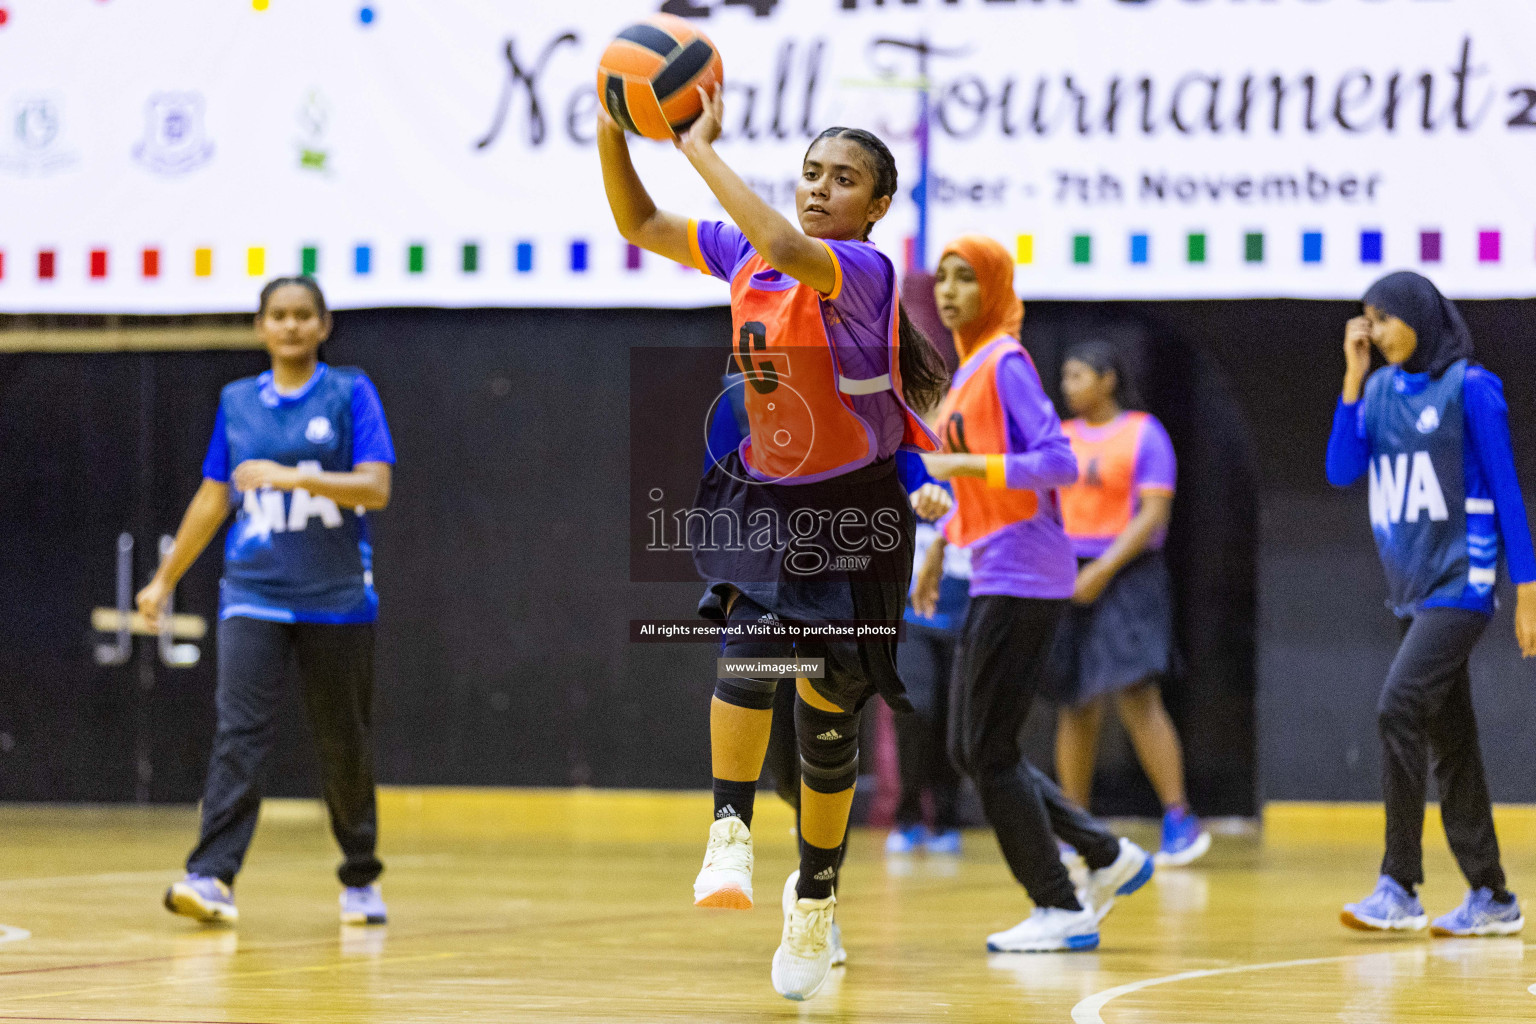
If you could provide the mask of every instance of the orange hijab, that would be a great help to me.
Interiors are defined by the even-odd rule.
[[[963,362],[982,345],[1002,335],[1018,336],[1023,317],[1023,304],[1013,291],[1014,261],[1005,246],[987,236],[967,233],[945,245],[939,259],[954,253],[969,264],[974,272],[981,289],[981,301],[977,316],[971,323],[951,332],[959,358]]]

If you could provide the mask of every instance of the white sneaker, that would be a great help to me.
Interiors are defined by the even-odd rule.
[[[732,816],[716,820],[711,826],[702,868],[694,883],[695,906],[743,910],[750,910],[753,905],[752,885],[753,847],[750,831],[739,818]]]
[[[1113,863],[1103,868],[1089,872],[1087,883],[1083,891],[1088,905],[1095,913],[1097,921],[1102,921],[1112,908],[1117,896],[1130,894],[1142,887],[1151,878],[1154,871],[1154,862],[1147,852],[1122,836],[1119,840],[1120,853]]]
[[[798,870],[791,874],[786,882],[782,898],[784,921],[781,942],[773,957],[771,977],[774,990],[786,998],[798,1001],[809,999],[822,987],[832,967],[833,949],[830,937],[836,895],[822,899],[797,898],[796,885],[799,875]]]
[[[1039,952],[1092,950],[1099,945],[1098,919],[1091,907],[1076,911],[1057,908],[1037,907],[1028,918],[1011,929],[987,936],[987,949],[991,952]]]
[[[1087,885],[1089,870],[1083,857],[1072,847],[1058,840],[1059,860],[1068,871],[1069,877],[1075,890],[1085,890]]]
[[[842,940],[842,935],[840,927],[834,918],[829,930],[829,939],[832,949],[831,967],[845,966],[847,962],[847,952]]]

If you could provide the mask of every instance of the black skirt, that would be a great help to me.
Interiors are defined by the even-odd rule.
[[[725,513],[713,523],[714,537],[697,528],[689,534],[695,566],[708,585],[697,609],[702,617],[723,623],[732,588],[788,622],[839,620],[900,622],[906,605],[914,557],[915,516],[890,458],[840,476],[808,484],[786,485],[753,482],[735,451],[712,466],[699,483],[693,508],[709,514]],[[827,639],[806,645],[805,657],[825,657],[830,699],[851,711],[878,691],[895,710],[911,709],[896,667],[896,640],[892,638],[856,641]]]

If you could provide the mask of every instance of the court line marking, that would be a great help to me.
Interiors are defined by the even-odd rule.
[[[8,925],[0,924],[0,944],[22,941],[31,937],[30,931],[17,927]]]
[[[1291,967],[1343,962],[1365,957],[1382,955],[1380,950],[1374,952],[1315,958],[1310,958],[1189,971],[1129,983],[1097,993],[1084,999],[1074,1006],[1071,1012],[1074,1024],[1106,1024],[1100,1012],[1104,1006],[1118,997],[1156,986],[1200,978]]]
[[[1152,987],[1171,983],[1208,977],[1292,967],[1344,962],[1368,957],[1410,952],[1405,949],[1292,960],[1197,970],[1133,982],[1097,993],[1082,1000],[1072,1008],[1071,1014],[1074,1024],[1106,1024],[1100,1012],[1104,1006],[1116,998]],[[1527,990],[1536,996],[1536,983]],[[1526,944],[1526,948],[1534,948],[1536,944]]]

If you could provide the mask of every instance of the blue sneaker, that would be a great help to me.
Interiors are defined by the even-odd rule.
[[[1208,831],[1204,830],[1197,816],[1184,807],[1168,808],[1163,818],[1161,848],[1153,857],[1158,867],[1175,867],[1187,865],[1203,856],[1210,848],[1212,840]]]
[[[172,884],[166,891],[163,902],[165,907],[173,913],[190,917],[205,923],[235,924],[239,918],[230,887],[217,878],[189,873],[184,879]]]
[[[378,884],[345,888],[340,896],[340,919],[343,924],[362,925],[381,925],[387,923],[386,907]]]
[[[885,845],[885,852],[889,855],[908,855],[920,849],[928,839],[928,831],[925,825],[919,824],[895,827],[888,835]]]
[[[939,832],[928,837],[924,845],[925,852],[929,854],[949,856],[957,856],[961,854],[962,839],[960,831],[952,828]]]
[[[1345,904],[1340,916],[1341,922],[1348,927],[1362,930],[1417,931],[1426,928],[1428,920],[1419,900],[1391,877],[1383,875],[1378,880],[1377,886],[1371,895],[1358,903]]]
[[[1436,919],[1430,929],[1432,935],[1458,937],[1481,936],[1505,936],[1518,934],[1523,928],[1523,915],[1518,898],[1503,904],[1494,901],[1492,891],[1487,888],[1480,888],[1469,892],[1463,903],[1458,908]]]

